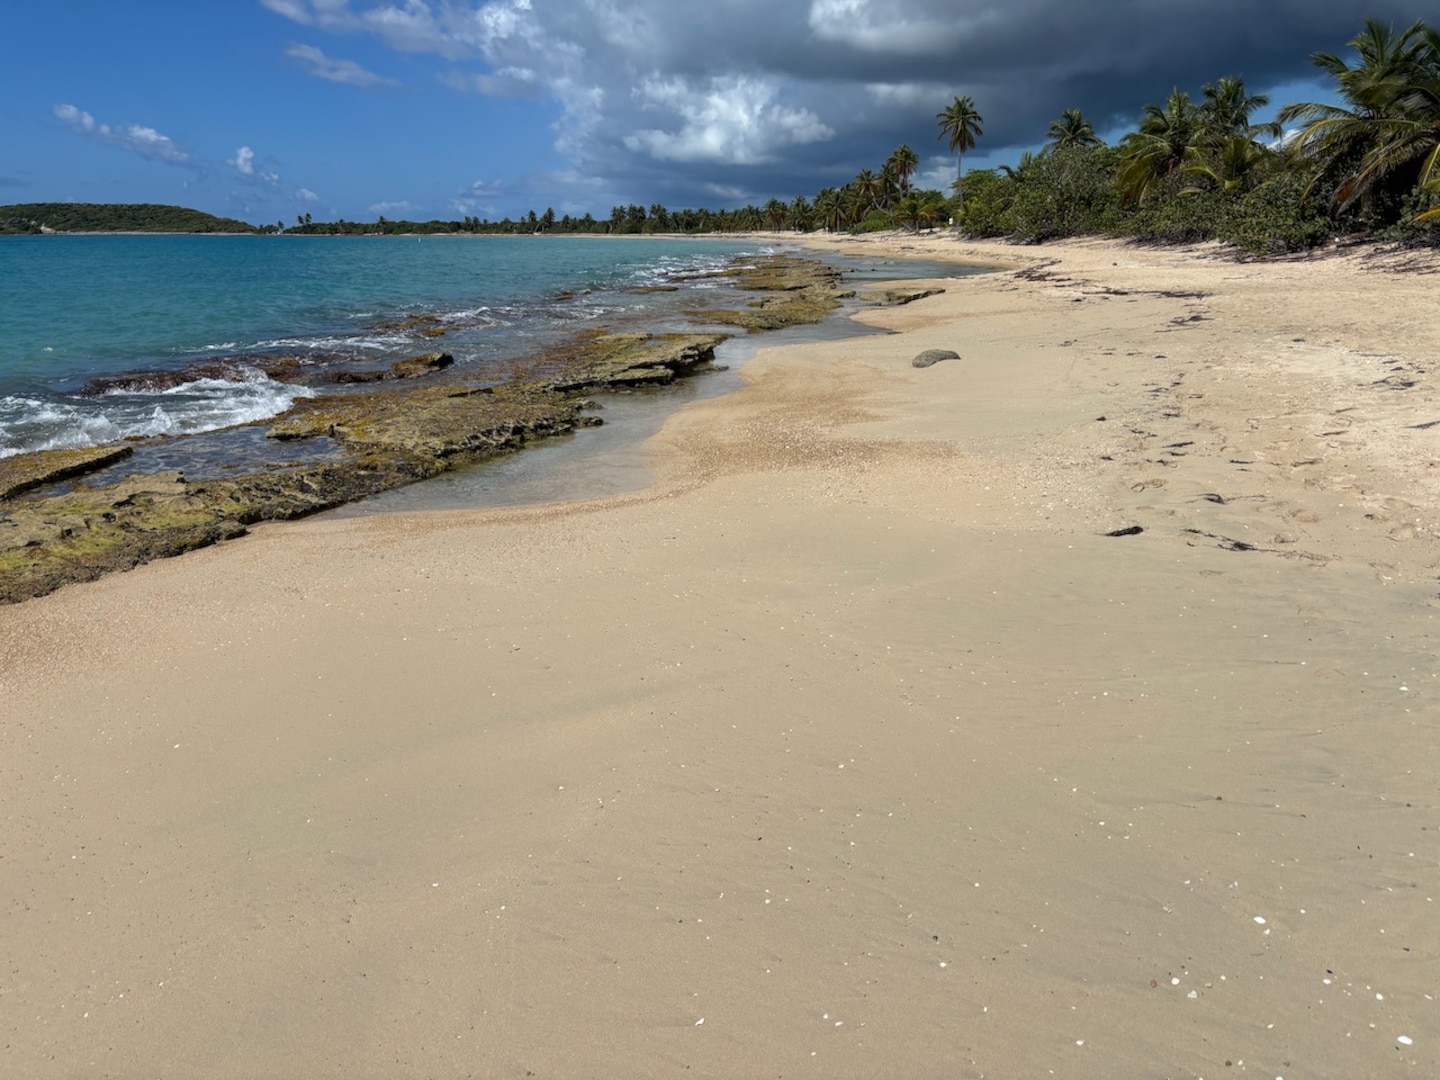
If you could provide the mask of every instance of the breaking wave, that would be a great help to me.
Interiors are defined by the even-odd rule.
[[[288,410],[297,399],[315,396],[310,388],[278,383],[259,374],[242,380],[199,379],[157,391],[117,389],[95,398],[68,395],[47,400],[25,395],[0,396],[0,457],[36,450],[97,446],[133,437],[192,434],[268,419]]]

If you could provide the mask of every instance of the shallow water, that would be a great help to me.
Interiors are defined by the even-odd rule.
[[[602,320],[676,321],[680,308],[723,288],[723,282],[701,276],[734,258],[766,250],[756,242],[628,238],[441,237],[56,236],[0,238],[0,456],[33,449],[97,445],[133,436],[183,435],[274,417],[314,389],[277,382],[259,368],[287,356],[314,382],[334,368],[366,369],[439,348],[455,355],[455,375],[468,375]],[[84,391],[88,380],[129,372],[195,373],[166,387],[122,386],[99,393]],[[679,292],[639,292],[681,276]]]
[[[856,308],[852,303],[817,325],[796,326],[763,334],[731,338],[716,349],[716,362],[726,370],[703,372],[669,386],[635,392],[596,395],[602,425],[525,447],[525,451],[442,474],[429,480],[391,490],[330,512],[333,516],[352,517],[395,511],[439,511],[529,505],[619,495],[644,489],[655,479],[645,441],[660,431],[666,420],[685,405],[730,393],[745,385],[737,369],[761,347],[848,338],[886,332],[849,318]],[[916,278],[936,276],[931,273],[912,275]],[[943,272],[956,273],[952,265]]]
[[[314,393],[366,392],[326,381],[335,369],[372,370],[420,353],[444,350],[456,361],[440,378],[473,380],[585,328],[696,329],[696,309],[741,306],[750,299],[713,271],[774,249],[756,240],[575,237],[423,237],[50,236],[0,238],[0,457],[29,450],[98,445],[134,438],[134,455],[86,481],[111,483],[128,475],[178,468],[195,480],[324,459],[336,453],[328,441],[275,443],[258,424]],[[699,375],[667,389],[604,397],[603,425],[531,447],[520,454],[380,496],[346,513],[541,502],[639,489],[651,480],[640,445],[682,404],[738,387],[738,375],[719,372]],[[855,281],[937,277],[984,271],[960,264],[823,254]],[[758,342],[799,341],[869,332],[840,313],[820,325],[731,340],[718,353],[719,363],[738,366]],[[288,359],[303,384],[275,381],[260,368]],[[121,384],[87,388],[89,381],[118,378]]]

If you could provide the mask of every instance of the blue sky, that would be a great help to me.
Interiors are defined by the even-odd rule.
[[[1421,13],[1406,3],[1289,0],[777,0],[52,0],[9,3],[0,35],[0,201],[172,202],[261,224],[310,212],[318,219],[517,217],[530,210],[605,216],[614,203],[725,206],[812,193],[878,164],[903,141],[922,155],[921,181],[943,187],[955,167],[936,140],[934,114],[957,94],[971,94],[985,119],[985,134],[966,167],[1014,160],[1064,108],[1079,107],[1106,133],[1117,134],[1176,84],[1192,91],[1221,75],[1243,75],[1252,91],[1270,91],[1277,103],[1325,96],[1307,59],[1316,48],[1340,52],[1368,15],[1406,25]]]

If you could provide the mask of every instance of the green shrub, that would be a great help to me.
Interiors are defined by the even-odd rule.
[[[855,233],[868,233],[891,230],[896,226],[890,216],[882,211],[877,209],[870,211],[868,215],[850,230]]]

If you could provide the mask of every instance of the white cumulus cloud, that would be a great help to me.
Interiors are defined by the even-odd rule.
[[[725,164],[757,164],[774,158],[783,148],[831,139],[835,132],[808,109],[786,107],[776,103],[777,87],[773,81],[737,76],[711,78],[704,89],[696,89],[680,78],[649,78],[635,91],[647,107],[674,115],[680,122],[677,130],[645,129],[626,136],[623,143],[632,150],[642,150],[659,159],[680,162],[709,162]]]
[[[241,146],[237,150],[234,158],[227,159],[226,164],[232,166],[239,175],[247,180],[273,187],[278,187],[282,181],[278,173],[256,168],[254,150],[248,146]]]
[[[172,140],[152,127],[142,125],[114,126],[98,122],[92,114],[72,104],[63,103],[53,106],[54,115],[73,130],[95,140],[127,150],[149,159],[175,165],[187,166],[191,164],[190,155]]]
[[[396,85],[396,81],[370,71],[355,61],[330,57],[317,47],[293,42],[285,51],[286,56],[296,61],[310,74],[329,81],[365,88],[387,85]]]

